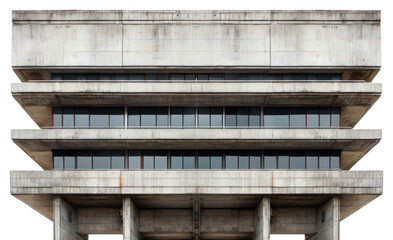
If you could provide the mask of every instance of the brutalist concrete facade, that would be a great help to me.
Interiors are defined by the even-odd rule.
[[[340,222],[382,194],[383,176],[382,171],[350,171],[352,167],[381,140],[381,130],[354,130],[355,125],[378,99],[382,90],[381,84],[371,83],[381,67],[380,11],[13,11],[12,67],[22,83],[12,84],[12,95],[41,129],[35,130],[12,130],[12,140],[42,167],[44,171],[11,171],[11,194],[54,222],[54,240],[88,239],[88,234],[123,234],[125,240],[138,239],[245,239],[268,240],[271,234],[304,234],[306,239],[339,239]],[[126,112],[124,129],[53,128],[53,107],[70,107],[148,106],[252,106],[265,107],[341,107],[340,126],[336,128],[269,129],[264,127],[249,129],[217,128],[213,129],[155,128],[128,129]],[[241,169],[145,170],[55,170],[53,153],[55,149],[234,149],[295,150],[340,149],[340,169],[321,170]],[[53,81],[53,73],[142,73],[146,72],[173,73],[257,73],[273,74],[324,73],[340,74],[340,80],[326,81],[300,79],[287,81],[148,81],[77,81]]]

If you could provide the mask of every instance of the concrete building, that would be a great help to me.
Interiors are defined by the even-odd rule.
[[[383,176],[382,171],[351,171],[352,167],[381,140],[381,131],[352,129],[379,98],[382,90],[381,84],[372,83],[381,66],[380,11],[13,11],[12,67],[22,83],[12,84],[12,95],[41,129],[12,131],[12,140],[41,167],[44,171],[11,171],[11,194],[54,222],[54,240],[88,239],[88,234],[123,234],[125,240],[138,239],[244,239],[267,240],[271,234],[304,234],[307,240],[340,239],[340,222],[382,194]]]

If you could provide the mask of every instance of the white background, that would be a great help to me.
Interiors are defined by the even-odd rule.
[[[383,93],[380,99],[355,128],[360,129],[379,128],[383,129],[383,140],[356,165],[352,170],[384,170],[384,194],[357,212],[341,222],[341,239],[355,239],[359,240],[368,239],[393,239],[392,234],[393,225],[392,217],[393,191],[392,186],[393,162],[391,150],[393,149],[393,132],[392,128],[393,120],[393,80],[390,73],[393,68],[392,50],[393,38],[393,8],[388,0],[330,0],[318,1],[290,0],[286,1],[274,0],[264,1],[236,0],[227,0],[223,1],[211,0],[184,1],[178,0],[155,0],[121,1],[111,0],[107,1],[67,0],[58,1],[30,0],[2,0],[0,3],[1,45],[0,57],[1,61],[0,96],[1,109],[0,114],[0,147],[1,153],[0,164],[0,239],[53,239],[53,227],[52,222],[9,194],[9,170],[41,170],[38,165],[13,143],[10,137],[10,129],[37,128],[35,124],[12,97],[10,91],[10,82],[20,82],[11,67],[11,10],[69,9],[88,9],[163,10],[294,10],[332,9],[353,10],[382,10],[382,67],[374,82],[383,83]],[[304,236],[282,236],[272,235],[271,240],[288,239],[304,239]],[[122,239],[121,235],[113,236],[91,236],[90,240],[107,239]]]

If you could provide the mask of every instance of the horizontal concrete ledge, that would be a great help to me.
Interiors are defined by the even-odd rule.
[[[52,156],[52,149],[179,149],[303,149],[342,149],[341,160],[341,169],[348,170],[355,164],[380,141],[382,134],[381,130],[326,129],[36,129],[32,130],[12,130],[12,140],[44,169],[53,169]]]
[[[12,171],[10,175],[11,187],[11,194],[128,194],[355,194],[382,194],[383,178],[383,171]]]
[[[338,94],[342,95],[349,94],[354,94],[358,95],[365,94],[375,94],[380,95],[382,91],[382,84],[376,83],[364,83],[316,82],[318,81],[310,82],[261,82],[257,83],[249,82],[242,83],[236,82],[225,82],[219,83],[199,82],[195,83],[189,82],[178,82],[162,83],[158,82],[150,83],[139,82],[135,83],[131,82],[112,82],[108,81],[86,82],[54,82],[49,81],[45,82],[15,83],[11,84],[11,91],[13,95],[30,93],[49,94],[67,94],[71,93],[102,94],[106,93],[113,94],[127,94],[127,95],[148,93],[149,94],[164,94],[168,93],[177,94],[246,94],[257,93],[270,95],[286,93],[291,94],[303,93],[334,94]]]
[[[260,21],[303,21],[307,22],[324,21],[328,22],[333,21],[338,21],[344,23],[347,21],[364,21],[379,22],[381,18],[380,11],[365,11],[343,10],[305,10],[295,11],[289,10],[283,11],[271,10],[249,11],[230,11],[226,10],[206,11],[186,11],[182,10],[154,11],[118,10],[50,10],[31,11],[29,10],[22,11],[13,11],[12,19],[14,24],[19,22],[42,21],[50,22],[63,21],[68,23],[73,22],[94,22],[92,23],[113,21],[117,22],[122,21],[140,21],[144,22],[149,21],[183,21],[187,22],[192,21],[200,21],[204,22],[213,21],[243,21],[247,22]]]
[[[219,140],[238,141],[244,140],[248,141],[261,140],[284,140],[287,142],[300,142],[304,140],[327,140],[325,142],[341,140],[374,140],[379,141],[382,137],[382,131],[366,129],[362,130],[348,129],[12,129],[11,136],[14,141],[25,140],[101,140],[123,140],[127,141],[138,140],[148,140],[152,141],[157,140],[191,140],[195,141],[202,140]]]

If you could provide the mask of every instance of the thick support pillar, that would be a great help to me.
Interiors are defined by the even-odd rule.
[[[76,210],[70,205],[60,197],[54,197],[53,206],[54,230],[54,240],[87,240],[89,236],[85,235],[81,235],[77,233],[76,218],[77,220]]]
[[[130,197],[124,197],[123,200],[123,239],[126,240],[137,240],[139,239],[138,228],[138,209]]]
[[[270,198],[266,197],[263,197],[256,209],[255,216],[255,231],[254,240],[270,240],[270,219],[271,213],[270,202]]]
[[[310,235],[306,235],[305,240],[340,240],[340,197],[333,197],[318,209],[317,208],[316,215],[316,219],[317,233]]]

